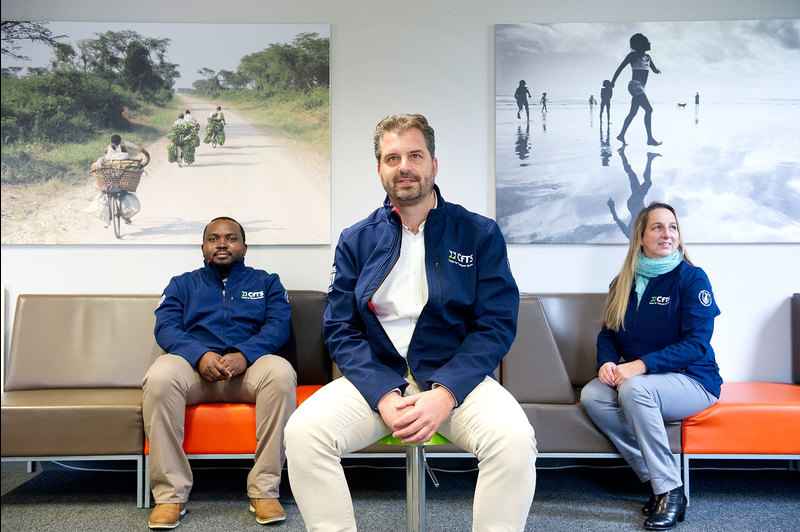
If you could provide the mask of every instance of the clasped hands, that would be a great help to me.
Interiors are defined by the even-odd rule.
[[[244,372],[247,367],[247,361],[244,355],[240,352],[233,352],[221,355],[212,351],[207,351],[201,358],[197,365],[199,374],[208,382],[215,382],[228,380]]]
[[[610,361],[602,365],[598,373],[599,380],[604,384],[614,387],[618,389],[623,382],[629,378],[646,373],[646,366],[642,360],[636,360],[618,365]]]
[[[447,388],[440,386],[430,390],[424,391],[418,394],[404,397],[393,391],[382,398],[378,404],[378,410],[383,420],[392,430],[392,436],[400,439],[405,444],[421,444],[430,440],[436,432],[441,423],[447,418],[455,406],[455,399]]]

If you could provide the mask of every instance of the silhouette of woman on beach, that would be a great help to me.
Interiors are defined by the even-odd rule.
[[[651,46],[649,41],[642,33],[637,33],[630,38],[630,46],[632,50],[623,60],[615,72],[611,81],[611,86],[614,87],[615,82],[624,67],[630,64],[632,71],[632,78],[628,85],[628,90],[632,97],[630,110],[624,121],[621,132],[617,137],[624,145],[626,132],[630,124],[640,107],[644,110],[644,122],[647,134],[647,144],[655,146],[662,144],[653,138],[651,124],[652,113],[653,109],[645,93],[645,87],[648,77],[648,69],[659,75],[660,71],[656,66],[647,52]]]
[[[547,110],[547,93],[545,92],[544,91],[540,100],[540,103],[542,107],[542,112],[546,112]]]
[[[518,107],[517,118],[521,118],[520,114],[524,106],[526,114],[527,119],[529,120],[529,106],[527,98],[531,96],[530,92],[526,86],[525,80],[520,80],[517,88],[514,94]]]

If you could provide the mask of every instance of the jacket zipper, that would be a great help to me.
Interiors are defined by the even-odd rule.
[[[225,330],[226,332],[227,313],[227,309],[226,290],[223,284],[222,294],[223,304],[222,332],[222,338],[225,339],[226,337]],[[225,340],[225,341],[227,345],[227,340]]]
[[[386,272],[368,296],[367,298],[367,302],[371,301],[374,295],[383,283],[390,273],[399,259],[399,249],[393,261],[389,266]],[[391,345],[391,340],[373,310],[372,315],[375,320],[386,338]],[[396,245],[398,233],[396,233],[394,237],[395,242],[392,247],[393,250],[395,245]],[[375,276],[371,281],[375,279]]]
[[[400,252],[399,249],[393,261],[389,266],[386,272],[368,296],[367,301],[369,302],[393,269],[399,259]],[[372,316],[389,344],[393,346],[392,342],[374,311],[373,309]],[[395,232],[393,240],[394,240],[392,250],[397,245],[398,237],[400,241],[400,245],[402,245],[401,230]],[[413,377],[407,358],[404,359],[406,367],[406,372]],[[398,357],[402,358],[398,352],[397,354]],[[376,275],[371,281],[375,279]]]

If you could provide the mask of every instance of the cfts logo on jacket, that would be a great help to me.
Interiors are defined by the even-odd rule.
[[[257,300],[265,298],[265,293],[262,289],[261,291],[241,291],[241,300]]]
[[[449,250],[448,262],[455,264],[461,267],[469,268],[474,266],[474,254],[469,254],[469,255],[459,252],[453,250]]]

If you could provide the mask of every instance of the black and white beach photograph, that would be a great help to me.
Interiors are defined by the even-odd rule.
[[[653,200],[669,202],[680,212],[684,239],[697,243],[800,242],[800,20],[746,20],[742,21],[537,24],[500,24],[495,26],[495,147],[497,219],[509,243],[611,244],[627,242],[637,212]]]

